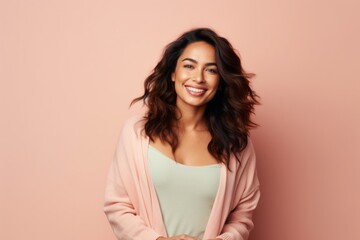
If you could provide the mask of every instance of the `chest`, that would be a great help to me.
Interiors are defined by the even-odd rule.
[[[185,133],[179,134],[179,144],[175,152],[172,152],[171,146],[167,143],[160,141],[160,139],[155,139],[153,142],[149,143],[160,151],[165,155],[175,161],[184,165],[195,166],[201,166],[210,165],[218,163],[218,162],[210,153],[207,148],[210,141],[211,141],[211,137],[210,133],[206,132],[193,132],[189,133]]]

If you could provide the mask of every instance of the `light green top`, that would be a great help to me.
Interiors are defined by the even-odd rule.
[[[189,166],[178,163],[166,156],[154,147],[149,144],[148,153],[149,164],[151,176],[157,195],[162,213],[163,220],[169,237],[183,234],[187,234],[196,237],[202,238],[218,189],[220,178],[220,164],[216,164],[204,166]]]

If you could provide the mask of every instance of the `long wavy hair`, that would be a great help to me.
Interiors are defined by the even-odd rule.
[[[249,80],[254,74],[246,73],[242,67],[240,59],[232,46],[227,39],[220,36],[210,28],[198,28],[183,33],[179,38],[167,45],[161,59],[151,73],[146,79],[144,83],[144,94],[131,102],[131,105],[142,100],[148,108],[145,118],[145,122],[144,129],[147,136],[152,140],[157,138],[170,144],[174,153],[178,145],[177,111],[176,102],[177,97],[171,75],[175,70],[178,58],[189,44],[194,42],[203,41],[215,47],[217,69],[220,77],[220,81],[218,90],[214,97],[207,104],[204,115],[208,129],[212,137],[207,147],[210,154],[216,158],[219,162],[223,162],[228,168],[231,155],[233,154],[240,163],[239,154],[248,144],[248,140],[249,130],[257,125],[251,120],[251,116],[254,112],[254,105],[259,104],[258,97],[256,93],[251,89]]]

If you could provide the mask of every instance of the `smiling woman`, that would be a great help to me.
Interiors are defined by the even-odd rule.
[[[166,47],[163,57],[145,81],[145,90],[142,96],[133,100],[133,103],[142,100],[147,107],[145,115],[134,116],[125,123],[121,133],[114,160],[110,168],[107,185],[104,210],[118,239],[146,240],[181,239],[247,239],[253,226],[252,213],[256,207],[260,196],[255,160],[255,154],[249,136],[249,129],[256,125],[251,121],[254,105],[258,103],[256,93],[250,88],[249,81],[250,75],[243,70],[240,59],[228,41],[209,28],[199,28],[187,32]]]
[[[206,107],[206,103],[212,99],[216,93],[219,84],[220,78],[217,70],[216,63],[215,50],[213,46],[203,41],[195,42],[188,45],[178,59],[174,73],[172,75],[172,81],[175,82],[175,90],[177,95],[176,104],[180,109],[184,109],[188,105],[188,107],[197,107],[197,111],[204,111]]]

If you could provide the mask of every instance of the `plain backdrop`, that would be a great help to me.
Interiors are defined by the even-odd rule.
[[[142,93],[144,80],[158,61],[165,45],[185,31],[195,27],[211,27],[230,41],[239,52],[245,69],[256,74],[251,85],[261,97],[262,106],[257,106],[255,120],[261,126],[251,133],[257,154],[257,160],[262,196],[254,217],[255,227],[251,234],[251,240],[315,240],[360,239],[358,228],[360,224],[360,153],[360,95],[359,0],[309,0],[297,1],[281,0],[259,1],[162,0],[155,1],[65,0],[10,1],[0,0],[0,235],[1,240],[115,240],[102,208],[106,175],[113,156],[120,128],[124,120],[138,110],[138,106],[128,109],[130,101]]]

